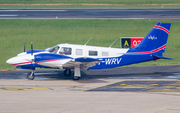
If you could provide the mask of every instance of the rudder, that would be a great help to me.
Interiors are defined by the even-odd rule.
[[[143,52],[141,51],[146,52],[150,51],[153,52],[158,52],[163,53],[165,50],[166,45],[170,29],[171,25],[171,23],[157,23],[153,28],[144,38],[137,46],[130,49],[129,49],[128,53],[135,52]]]

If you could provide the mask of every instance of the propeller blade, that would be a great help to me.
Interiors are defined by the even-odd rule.
[[[33,55],[33,44],[31,40],[31,55]]]

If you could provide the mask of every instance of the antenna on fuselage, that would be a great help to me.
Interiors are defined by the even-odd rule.
[[[110,49],[111,47],[117,40],[117,39],[109,46]]]
[[[88,42],[92,39],[92,37],[85,43],[85,47],[86,46]]]

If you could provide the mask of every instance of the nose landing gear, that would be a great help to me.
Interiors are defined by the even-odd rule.
[[[29,80],[33,80],[35,76],[34,73],[34,71],[27,73],[27,79]]]

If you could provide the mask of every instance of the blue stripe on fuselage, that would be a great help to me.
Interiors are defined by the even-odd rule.
[[[103,60],[103,61],[98,64],[97,64],[93,67],[88,68],[90,69],[104,69],[113,68],[126,65],[130,65],[131,64],[143,62],[152,60],[156,60],[157,59],[150,54],[142,54],[144,55],[140,54],[142,55],[123,55],[119,57],[103,58],[99,58]]]
[[[43,53],[35,55],[35,60],[34,58],[35,62],[44,61],[54,60],[63,59],[72,59],[74,58],[62,55],[56,54],[47,53]]]
[[[44,50],[33,50],[33,53],[44,52],[46,51]],[[29,50],[28,49],[27,54],[31,54],[31,50]]]
[[[30,64],[20,65],[15,68],[20,69],[28,69],[35,70],[35,68],[51,68],[53,67],[44,66],[34,63]]]

